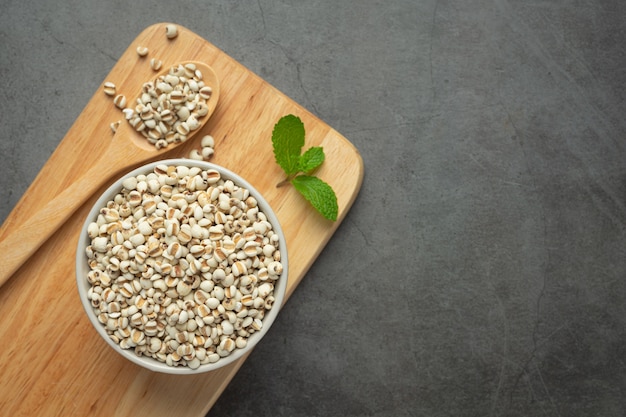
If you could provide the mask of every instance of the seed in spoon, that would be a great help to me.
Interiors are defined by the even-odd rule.
[[[207,115],[207,102],[211,99],[212,93],[211,87],[204,84],[202,73],[191,63],[172,66],[167,73],[143,84],[141,94],[137,99],[135,108],[119,106],[119,101],[115,102],[118,107],[122,107],[126,120],[152,144],[158,149],[162,149],[173,143],[180,143],[186,141],[188,134],[201,126],[200,120]]]

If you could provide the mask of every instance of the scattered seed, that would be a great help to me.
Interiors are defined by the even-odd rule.
[[[172,39],[176,37],[178,34],[178,29],[176,25],[172,24],[167,24],[165,28],[166,30],[166,36],[168,39]]]
[[[114,99],[114,105],[121,109],[124,109],[126,105],[126,98],[124,95],[120,94],[121,95],[117,95]]]
[[[143,57],[147,55],[149,51],[147,47],[142,46],[138,46],[136,49],[137,54],[141,57]]]
[[[203,147],[207,147],[214,148],[214,138],[210,135],[205,135],[201,140],[201,146]]]
[[[162,66],[162,61],[158,59],[154,58],[152,58],[150,62],[150,65],[153,70],[156,71],[160,70]]]
[[[105,82],[103,86],[103,90],[106,95],[110,96],[114,96],[116,93],[116,87],[114,83],[110,82]]]
[[[214,149],[211,147],[203,147],[201,151],[201,155],[204,160],[208,160],[212,157],[214,153]]]
[[[121,121],[117,120],[119,121],[114,122],[110,124],[110,127],[113,133],[117,133],[116,132],[118,128],[121,123]]]
[[[190,152],[189,157],[190,159],[199,160],[203,160],[203,157],[197,149],[195,149]]]

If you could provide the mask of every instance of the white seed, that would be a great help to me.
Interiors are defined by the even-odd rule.
[[[203,160],[203,157],[197,149],[193,149],[195,150],[190,151],[189,156],[190,159],[197,160]]]
[[[203,102],[199,102],[196,107],[195,111],[196,113],[199,117],[203,117],[208,114],[208,110],[209,110],[208,106],[204,103]]]
[[[166,36],[168,39],[172,39],[176,37],[178,34],[178,29],[176,25],[172,24],[167,24],[165,28],[166,32]]]
[[[88,231],[87,229],[88,235],[91,239],[92,239],[96,238],[99,234],[99,227],[97,223],[95,222],[91,222],[88,226]]]
[[[261,319],[255,318],[252,323],[251,326],[254,330],[258,331],[262,329],[263,325],[263,323]]]
[[[212,297],[207,299],[206,304],[210,309],[215,310],[218,306],[220,304],[220,300],[219,299],[215,297]]]
[[[150,62],[150,65],[153,70],[156,71],[160,70],[162,66],[162,61],[158,59],[154,58],[152,58]]]
[[[102,253],[106,252],[108,244],[108,239],[105,237],[97,237],[92,240],[92,245],[91,245],[96,252],[98,252]]]
[[[235,342],[231,339],[230,338],[226,338],[220,343],[219,348],[228,353],[232,352],[235,348],[236,347]]]
[[[156,129],[157,123],[152,117],[145,119],[144,120],[144,126],[151,131],[149,133],[151,137],[154,137],[154,139],[158,139],[162,136],[160,136],[160,132],[156,131],[153,131]]]
[[[269,244],[268,244],[264,246],[263,247],[262,251],[265,257],[271,257],[276,250],[276,249],[273,245]],[[276,275],[275,273],[274,275]]]
[[[176,113],[176,114],[181,121],[186,121],[190,117],[191,113],[187,107],[181,107]],[[180,93],[178,100],[182,101],[184,100],[184,96]],[[174,101],[178,98],[173,98]]]
[[[203,86],[199,91],[199,95],[206,100],[210,99],[212,94],[212,88],[209,86]]]
[[[122,183],[122,185],[126,190],[131,191],[135,190],[137,186],[137,181],[136,177],[129,177],[125,179],[124,179]]]
[[[282,264],[277,261],[275,261],[270,263],[267,267],[268,272],[270,276],[276,276],[281,274],[283,270]]]
[[[183,297],[189,294],[192,290],[191,285],[188,284],[181,280],[181,281],[178,282],[176,289],[179,296]]]
[[[191,369],[196,369],[200,367],[201,363],[200,359],[198,357],[194,357],[193,359],[187,361],[187,366]]]
[[[150,235],[154,232],[153,231],[152,227],[148,221],[140,221],[137,226],[137,230],[143,235]]]
[[[173,87],[175,87],[180,82],[180,78],[172,74],[168,74],[164,76],[164,81],[171,85]],[[184,98],[184,96],[181,96],[181,98]]]
[[[210,298],[209,294],[202,290],[196,290],[194,293],[194,301],[200,305],[204,305],[206,301]]]
[[[263,298],[265,298],[272,292],[273,288],[272,283],[271,285],[269,282],[265,282],[258,287],[259,296]]]
[[[176,126],[176,131],[181,135],[186,135],[189,133],[190,129],[186,122],[182,122]]]
[[[209,147],[213,148],[214,146],[214,138],[210,135],[205,135],[201,140],[201,147]]]
[[[222,239],[224,235],[224,228],[219,226],[220,225],[215,225],[208,228],[209,235],[209,239],[213,241],[217,241]]]
[[[133,109],[127,108],[123,108],[122,111],[124,115],[126,120],[130,120],[135,114],[135,112]]]
[[[148,191],[153,194],[157,194],[161,187],[161,185],[157,179],[150,179],[147,183],[148,187]]]
[[[147,55],[149,51],[147,47],[142,46],[138,46],[136,49],[137,54],[141,57],[143,57]]]
[[[180,312],[178,319],[178,323],[181,324],[185,323],[188,321],[189,317],[188,311],[184,310]]]
[[[105,82],[103,86],[103,90],[106,95],[110,96],[114,96],[116,93],[116,86],[114,83],[110,82]]]
[[[200,284],[200,289],[208,293],[210,293],[213,289],[215,284],[214,284],[212,280],[205,280],[207,281],[202,281]]]
[[[187,63],[186,65],[185,63],[184,69],[185,75],[191,78],[196,70],[196,65],[193,63]]]
[[[241,336],[236,338],[235,343],[237,348],[242,349],[246,347],[247,345],[247,338],[241,337]]]
[[[110,124],[110,127],[113,133],[116,133],[117,130],[121,122],[122,121],[117,121]]]
[[[193,131],[199,128],[200,124],[196,117],[193,114],[189,116],[185,122],[187,125],[189,129],[189,131]]]
[[[210,169],[206,171],[207,179],[208,184],[215,184],[221,179],[221,175],[218,170]],[[212,200],[216,200],[214,199],[212,198]]]
[[[238,261],[233,264],[232,268],[232,272],[236,278],[237,277],[247,273],[247,269],[245,264],[240,261]]]
[[[207,160],[211,158],[213,156],[214,152],[213,148],[209,147],[203,147],[201,151],[201,159]]]
[[[136,248],[136,247],[145,243],[145,237],[142,233],[137,233],[129,237],[128,241],[132,244],[132,246]]]
[[[221,325],[223,334],[228,335],[230,335],[234,333],[234,328],[232,324],[228,321],[222,321]]]
[[[197,93],[200,88],[198,84],[194,79],[190,79],[188,82],[189,89],[195,93]],[[195,102],[192,101],[187,103],[188,107],[191,109],[195,109]],[[191,71],[198,71],[196,70],[190,70],[189,73],[191,73]]]
[[[124,109],[126,105],[126,98],[124,95],[120,94],[121,95],[117,95],[114,99],[114,102],[115,106],[121,109]]]
[[[167,141],[163,139],[160,139],[155,142],[155,148],[158,149],[156,150],[165,148],[168,146],[168,142]]]

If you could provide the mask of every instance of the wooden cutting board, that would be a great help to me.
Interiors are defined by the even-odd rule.
[[[97,334],[84,314],[75,285],[74,264],[77,241],[83,221],[97,198],[96,193],[0,288],[0,409],[3,415],[150,416],[204,416],[239,369],[245,358],[217,371],[191,376],[160,374],[144,370],[116,354]],[[215,156],[210,160],[239,173],[264,195],[275,211],[286,234],[290,268],[287,299],[294,290],[342,221],[353,202],[362,183],[363,165],[358,151],[340,134],[210,43],[179,25],[179,36],[170,41],[165,35],[165,22],[147,28],[135,39],[103,82],[112,81],[125,91],[137,91],[136,73],[144,74],[147,81],[153,73],[148,64],[151,58],[161,59],[164,66],[190,60],[203,61],[214,68],[221,82],[221,96],[216,112],[196,138],[159,158],[186,157],[192,149],[199,148],[200,137],[210,133],[215,139]],[[0,235],[25,218],[40,204],[68,185],[97,158],[107,140],[111,137],[110,123],[123,119],[122,114],[99,88],[1,228]],[[338,195],[339,215],[337,222],[326,221],[291,187],[274,187],[284,176],[272,158],[271,133],[275,122],[285,114],[295,114],[303,120],[307,134],[305,147],[324,146],[326,161],[316,174],[331,185]],[[148,47],[149,55],[141,59],[136,52],[137,45]],[[112,177],[101,191],[114,181]]]

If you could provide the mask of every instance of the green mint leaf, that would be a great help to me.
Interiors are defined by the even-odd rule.
[[[309,173],[318,167],[323,163],[325,159],[325,155],[322,147],[310,147],[305,153],[301,155],[299,162],[299,171],[306,173]]]
[[[338,213],[338,207],[336,195],[332,188],[326,183],[320,179],[314,176],[302,175],[298,175],[291,180],[292,185],[311,203],[313,207],[329,220],[336,221]]]
[[[301,154],[305,139],[305,132],[304,125],[298,117],[290,114],[283,117],[277,122],[272,133],[272,141],[275,160],[287,175],[286,179],[278,183],[277,187],[290,183],[310,202],[313,207],[329,220],[336,221],[338,213],[338,207],[336,194],[330,186],[319,178],[308,175],[325,161],[325,155],[322,147],[312,147],[303,154]]]
[[[286,115],[279,120],[274,127],[272,134],[272,141],[275,159],[278,164],[285,172],[289,176],[299,172],[299,167],[301,150],[304,145],[305,137],[305,131],[303,123],[297,116],[291,115]]]

